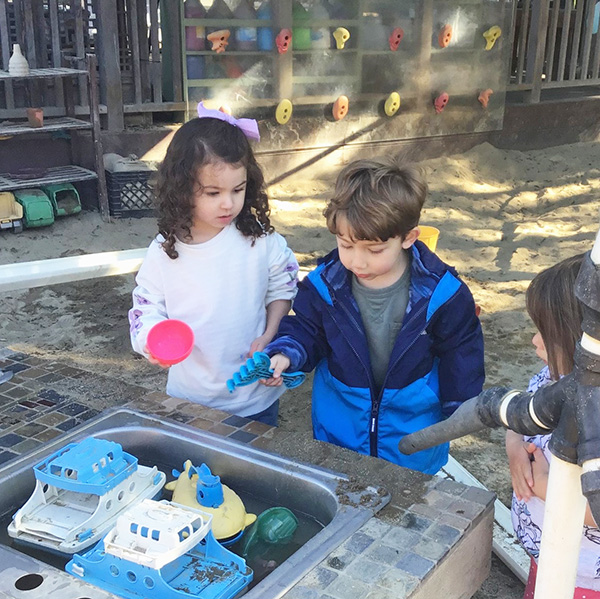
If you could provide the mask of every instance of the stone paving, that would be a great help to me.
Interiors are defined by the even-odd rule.
[[[110,408],[124,406],[179,422],[289,457],[344,473],[369,484],[382,486],[392,494],[391,502],[364,526],[344,542],[285,595],[285,599],[419,599],[443,593],[446,598],[470,597],[485,579],[489,570],[494,495],[487,491],[400,468],[390,463],[312,440],[304,433],[283,433],[267,425],[207,408],[57,362],[48,362],[0,347],[0,369],[14,371],[14,378],[0,386],[0,464],[26,453]]]

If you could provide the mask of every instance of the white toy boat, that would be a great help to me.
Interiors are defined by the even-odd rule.
[[[198,510],[170,502],[145,500],[118,518],[116,525],[100,543],[83,554],[75,555],[65,568],[67,572],[107,591],[128,599],[232,599],[244,593],[253,576],[252,570],[246,566],[244,559],[234,554],[220,544],[214,537],[211,530],[212,515]]]
[[[167,477],[155,467],[138,466],[137,458],[123,451],[118,443],[100,439],[88,438],[80,442],[67,445],[34,467],[36,486],[30,498],[14,515],[8,527],[8,534],[17,540],[62,553],[71,554],[81,551],[100,540],[114,525],[118,517],[131,506],[147,498],[155,497],[161,490]]]

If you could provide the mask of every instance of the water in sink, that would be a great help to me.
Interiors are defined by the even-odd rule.
[[[254,577],[248,588],[249,590],[258,583],[298,550],[311,538],[324,528],[324,525],[318,522],[313,518],[297,510],[292,510],[298,521],[298,527],[291,541],[287,544],[270,546],[268,556],[250,555],[246,561],[254,572]],[[0,517],[0,544],[11,547],[20,552],[35,558],[63,571],[66,564],[72,557],[56,553],[24,543],[16,541],[8,535],[7,528],[17,507]],[[269,504],[262,499],[240,491],[239,493],[248,513],[258,514],[275,505]],[[237,542],[227,548],[240,555],[241,541]],[[159,469],[166,473],[171,473],[172,466],[157,464]],[[172,492],[163,489],[160,499],[171,499]]]

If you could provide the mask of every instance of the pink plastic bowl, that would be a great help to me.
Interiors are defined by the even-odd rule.
[[[156,324],[150,331],[147,338],[147,348],[150,354],[162,364],[171,365],[179,363],[188,357],[192,350],[194,342],[194,335],[192,329],[185,323],[181,321],[173,319],[168,319]]]

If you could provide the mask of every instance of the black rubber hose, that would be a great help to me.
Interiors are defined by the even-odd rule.
[[[466,401],[447,419],[403,437],[398,444],[399,451],[406,455],[411,455],[419,451],[448,442],[459,437],[484,429],[487,425],[479,417],[478,401],[479,395]]]
[[[493,387],[466,401],[447,419],[406,436],[401,439],[398,446],[401,453],[408,455],[452,440],[488,427],[492,428],[505,426],[500,416],[500,410],[503,400],[511,390],[504,387]],[[534,394],[523,392],[515,392],[508,405],[506,416],[509,428],[519,433],[528,435],[545,434],[554,429],[559,420],[566,387],[574,385],[571,377],[564,377],[560,382],[540,389]],[[538,419],[543,426],[539,425],[531,416],[529,408],[532,398]]]

